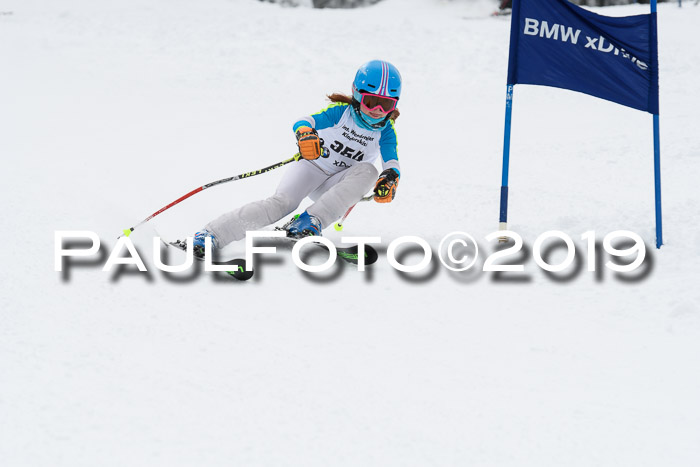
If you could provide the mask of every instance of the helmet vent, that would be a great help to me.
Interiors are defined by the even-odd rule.
[[[372,88],[375,88],[376,90],[376,86],[375,86],[371,84],[367,83],[367,87],[368,86]]]

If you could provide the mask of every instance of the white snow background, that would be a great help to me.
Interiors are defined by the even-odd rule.
[[[530,245],[545,230],[564,230],[582,247],[581,234],[594,229],[599,239],[619,228],[639,233],[649,248],[645,277],[627,282],[605,268],[594,274],[584,268],[567,281],[552,280],[525,256],[525,281],[498,281],[487,272],[451,273],[434,259],[432,273],[398,274],[381,251],[379,262],[363,274],[344,264],[330,272],[306,275],[292,264],[290,249],[279,245],[278,260],[266,259],[250,282],[217,281],[212,273],[179,282],[154,268],[151,237],[184,238],[224,211],[271,194],[285,169],[209,189],[153,219],[131,235],[150,270],[146,275],[132,267],[100,271],[120,232],[199,185],[285,160],[296,151],[291,125],[297,118],[325,108],[325,93],[348,92],[357,66],[373,58],[392,61],[405,81],[397,124],[402,176],[396,199],[390,206],[364,202],[351,213],[343,235],[383,237],[383,248],[402,235],[419,235],[436,248],[443,235],[458,230],[473,234],[483,249],[479,265],[493,247],[483,237],[497,228],[509,28],[508,18],[487,18],[495,3],[424,0],[386,0],[370,8],[347,10],[292,8],[250,0],[0,1],[0,136],[3,258],[0,279],[0,466],[700,466],[700,243],[698,190],[700,147],[697,113],[700,51],[696,46],[700,7],[659,4],[662,172],[665,247],[655,250],[651,115],[580,94],[544,87],[516,86],[513,119],[509,224]],[[91,229],[101,237],[103,256],[88,266],[70,266],[68,277],[54,270],[54,231]],[[594,9],[599,13],[618,16],[647,13],[648,5]],[[232,245],[225,252],[240,256],[244,246]],[[338,243],[341,234],[329,229],[325,235]],[[416,263],[421,255],[409,254],[404,261]]]

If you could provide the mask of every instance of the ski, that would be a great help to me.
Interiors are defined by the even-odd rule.
[[[234,267],[229,271],[225,271],[228,275],[238,280],[245,281],[251,279],[255,271],[246,271],[246,261],[241,258],[237,258],[223,262],[211,262],[215,265],[230,265]],[[359,247],[355,245],[350,247],[340,247],[336,246],[336,256],[345,262],[358,265]],[[377,262],[379,256],[377,251],[370,245],[364,245],[365,267]],[[177,240],[173,242],[169,242],[161,239],[164,244],[170,247],[187,252],[187,244],[185,241]],[[290,236],[287,236],[282,239],[295,243],[302,239]],[[285,231],[284,227],[276,227],[274,230]],[[321,248],[326,249],[322,244],[318,243],[313,243]],[[200,261],[205,259],[194,255],[194,258]]]
[[[226,274],[238,280],[245,281],[253,277],[253,271],[246,271],[246,263],[244,259],[237,258],[223,262],[212,262],[213,265],[230,265],[234,267],[229,271],[225,271]],[[187,251],[187,243],[180,240],[177,240],[173,242],[167,242],[163,240],[163,243],[168,246],[176,248],[182,251]],[[193,255],[195,259],[203,262],[204,258]]]
[[[356,245],[349,247],[340,247],[336,246],[336,253],[337,257],[351,264],[358,264],[359,247]],[[365,266],[373,264],[378,260],[378,252],[370,245],[365,245],[364,248]],[[289,235],[283,238],[293,242],[297,242],[306,237],[297,238]],[[280,231],[286,231],[285,227],[275,227],[275,230]],[[326,249],[321,243],[314,243],[314,245]]]

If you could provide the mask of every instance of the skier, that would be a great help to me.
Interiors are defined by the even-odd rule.
[[[497,10],[491,15],[495,16],[510,15],[512,11],[512,0],[501,0],[499,4],[498,10]]]
[[[310,235],[321,235],[323,229],[338,219],[374,186],[374,202],[389,203],[394,199],[400,176],[394,120],[400,116],[396,106],[400,96],[402,81],[398,69],[386,61],[372,60],[358,68],[352,87],[352,96],[336,93],[327,96],[332,103],[329,107],[315,114],[301,118],[293,126],[301,159],[288,167],[274,195],[266,199],[250,203],[222,215],[209,223],[194,236],[194,254],[202,258],[204,254],[205,238],[211,237],[214,248],[221,248],[230,243],[244,238],[247,230],[255,230],[274,223],[293,212],[307,195],[315,202],[286,226],[288,236],[298,238]],[[383,170],[380,175],[373,164],[381,155]]]

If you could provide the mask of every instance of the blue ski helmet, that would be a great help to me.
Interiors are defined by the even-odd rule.
[[[373,118],[361,112],[360,107],[360,103],[362,100],[362,94],[368,93],[379,96],[392,98],[398,100],[400,96],[402,83],[401,75],[396,67],[388,62],[380,60],[373,60],[362,65],[357,72],[353,84],[353,117],[355,121],[360,127],[371,130],[381,130],[387,125],[391,112],[387,116],[379,118]]]

